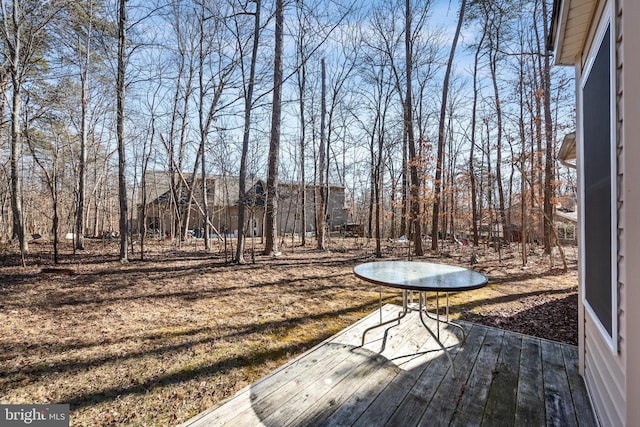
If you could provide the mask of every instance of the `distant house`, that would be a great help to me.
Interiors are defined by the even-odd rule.
[[[169,236],[175,232],[177,212],[182,212],[183,222],[187,215],[183,214],[189,210],[188,219],[189,223],[187,229],[192,230],[193,236],[200,237],[204,228],[204,215],[201,178],[195,178],[193,196],[190,202],[187,188],[180,176],[176,177],[176,194],[172,194],[169,173],[152,173],[147,181],[147,190],[146,217],[147,229],[164,236]],[[208,210],[212,234],[232,236],[237,237],[238,225],[239,180],[237,176],[208,176],[206,179]],[[279,192],[277,222],[278,231],[280,235],[295,233],[301,233],[301,195],[299,183],[280,182],[278,188]],[[262,179],[247,179],[246,206],[247,223],[245,228],[247,235],[262,236],[266,201],[266,184]],[[345,195],[344,187],[332,185],[329,189],[328,216],[328,227],[340,226],[346,222]],[[316,216],[315,211],[317,194],[319,190],[318,186],[308,185],[305,187],[306,197],[306,233],[315,233]],[[139,223],[141,223],[141,205],[138,209]]]
[[[561,243],[577,245],[578,223],[577,203],[572,197],[569,201],[565,198],[556,208],[555,214],[555,224],[559,239]],[[576,134],[574,132],[565,136],[564,140],[558,153],[558,160],[567,167],[574,169],[576,168]]]
[[[559,241],[564,244],[577,244],[577,238],[576,229],[577,221],[576,202],[574,197],[571,196],[557,197],[554,208],[554,224]],[[526,242],[541,242],[542,238],[542,222],[543,216],[540,207],[527,205],[524,213],[526,225]],[[505,214],[507,218],[510,231],[510,242],[519,242],[523,239],[522,232],[522,217],[523,215],[521,202],[516,202],[505,209]],[[493,236],[502,236],[501,224],[495,223],[492,228]]]
[[[561,158],[566,161],[574,156],[578,174],[579,298],[579,369],[584,379],[599,422],[604,426],[640,426],[640,334],[636,328],[640,323],[640,169],[640,119],[640,53],[640,0],[555,0],[549,44],[554,48],[556,64],[573,66],[575,70],[577,124],[573,148],[570,139],[564,151],[560,150]]]
[[[577,245],[577,231],[578,219],[576,211],[555,211],[554,222],[560,243],[565,244]]]

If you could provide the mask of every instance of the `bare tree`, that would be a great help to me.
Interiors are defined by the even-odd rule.
[[[437,250],[439,226],[438,222],[439,218],[442,171],[442,167],[444,151],[445,125],[447,101],[447,97],[449,89],[449,82],[456,48],[463,22],[466,4],[466,0],[461,0],[458,22],[452,43],[444,78],[439,122],[437,151],[436,168],[434,183],[434,189],[435,191],[434,198],[431,235],[432,241],[431,250]]]
[[[422,236],[420,210],[421,203],[420,196],[421,181],[418,174],[416,143],[414,135],[413,122],[412,79],[412,68],[413,64],[412,53],[413,49],[412,45],[411,30],[412,16],[410,0],[405,0],[405,54],[406,76],[406,90],[404,116],[405,114],[405,130],[407,134],[411,180],[411,195],[410,208],[412,231],[411,231],[414,243],[415,256],[422,256],[424,252],[422,245]]]
[[[11,201],[13,220],[13,228],[12,237],[17,238],[19,244],[22,263],[25,266],[25,255],[28,251],[22,202],[23,196],[22,182],[20,172],[20,163],[23,147],[21,121],[21,112],[23,85],[27,76],[37,65],[45,48],[46,37],[41,36],[46,32],[48,23],[56,16],[63,4],[61,1],[46,5],[38,3],[13,1],[11,10],[7,9],[6,1],[1,1],[0,6],[2,24],[0,25],[1,36],[8,51],[6,56],[8,71],[12,87],[11,104],[10,172],[11,184]]]
[[[177,67],[171,107],[169,129],[166,137],[160,134],[167,152],[170,190],[170,205],[173,218],[171,225],[171,236],[180,242],[188,226],[188,218],[190,211],[188,203],[183,203],[184,199],[191,200],[192,194],[185,198],[185,192],[189,191],[183,184],[181,174],[185,165],[186,150],[191,104],[193,93],[196,87],[194,83],[197,61],[192,60],[198,36],[198,24],[191,9],[179,2],[171,4],[171,14],[169,18],[176,38],[176,59]],[[197,168],[195,164],[193,174],[191,175],[188,188],[193,189]],[[198,155],[195,162],[199,162]]]
[[[127,0],[120,0],[118,11],[118,44],[117,65],[116,88],[117,109],[116,128],[118,147],[118,190],[119,204],[120,260],[122,262],[128,262],[128,236],[129,232],[128,215],[128,209],[126,171],[126,162],[124,117],[125,101],[125,84],[126,62],[127,37],[126,33],[127,29]]]
[[[283,56],[283,35],[284,13],[284,0],[276,0],[275,21],[274,75],[272,109],[271,132],[269,148],[267,183],[267,196],[265,226],[265,254],[274,254],[278,252],[277,241],[278,184],[279,153],[282,106],[282,94],[283,72],[282,64]]]
[[[307,15],[304,10],[304,0],[299,0],[297,4],[296,12],[298,17],[299,29],[296,42],[296,54],[299,65],[296,73],[299,93],[300,141],[299,145],[300,153],[300,178],[299,182],[300,204],[300,220],[301,246],[306,246],[306,231],[307,227],[306,208],[307,204],[306,189],[306,133],[307,129],[305,97],[306,97],[307,83],[306,45],[307,21]]]
[[[326,238],[325,234],[326,228],[327,196],[325,189],[326,148],[326,71],[324,57],[321,61],[321,98],[320,129],[319,162],[318,168],[319,170],[319,182],[317,218],[316,224],[317,248],[321,250],[326,250]]]
[[[383,67],[376,77],[376,87],[375,100],[376,106],[375,110],[373,128],[371,132],[371,141],[372,173],[373,177],[372,182],[372,187],[374,188],[375,220],[376,257],[382,257],[383,220],[384,212],[383,181],[384,173],[383,167],[385,158],[386,160],[384,149],[388,147],[386,143],[387,131],[386,127],[387,123],[388,110],[390,106],[392,94],[391,89],[387,84],[385,72]],[[377,139],[377,151],[374,151],[374,146]]]
[[[253,105],[253,95],[255,83],[257,57],[259,44],[260,24],[261,0],[255,0],[256,9],[253,13],[254,20],[253,33],[253,40],[250,61],[248,81],[243,84],[244,98],[244,113],[243,136],[239,175],[238,227],[238,237],[236,251],[236,262],[240,264],[245,263],[244,259],[246,211],[248,200],[246,184],[247,172],[247,160],[249,149],[249,143],[251,123],[251,114]],[[240,52],[240,65],[243,69],[242,76],[245,77],[243,57],[243,43],[240,41],[239,30],[237,29],[238,36],[237,41]],[[250,229],[253,235],[253,223]]]
[[[406,231],[406,211],[405,207],[409,198],[407,194],[409,174],[409,170],[406,152],[406,119],[405,112],[406,106],[402,67],[397,62],[403,42],[403,32],[395,25],[404,17],[400,15],[402,10],[396,2],[382,2],[371,12],[369,20],[370,32],[364,32],[361,41],[365,50],[362,66],[360,72],[364,78],[364,83],[368,83],[372,87],[359,96],[369,100],[370,110],[374,117],[367,123],[360,115],[356,116],[359,121],[368,141],[369,183],[367,209],[367,236],[375,237],[376,196],[378,177],[376,149],[376,138],[377,132],[381,127],[379,114],[378,101],[372,97],[376,92],[379,85],[388,84],[392,87],[402,109],[403,115],[401,124],[402,128],[403,151],[401,181],[401,201],[402,207],[400,233],[404,235]],[[386,83],[380,82],[380,74],[387,72],[389,76]]]
[[[503,110],[498,83],[498,67],[501,51],[501,41],[502,37],[501,30],[503,26],[503,13],[499,7],[495,10],[491,10],[487,7],[485,11],[486,17],[486,23],[489,27],[487,40],[488,44],[488,49],[489,65],[494,95],[494,103],[497,123],[496,130],[496,179],[498,194],[498,213],[502,227],[502,236],[504,243],[508,243],[510,239],[505,209],[505,200],[502,175],[502,164],[503,122]],[[489,2],[484,4],[489,7]]]
[[[157,137],[158,129],[158,100],[160,97],[159,93],[162,87],[163,82],[161,76],[155,89],[152,93],[148,102],[148,107],[150,115],[149,128],[146,136],[143,140],[141,166],[141,190],[140,225],[140,259],[144,261],[145,253],[145,244],[148,230],[147,223],[147,208],[149,189],[147,177],[150,162],[152,154],[155,150],[154,143]]]
[[[88,133],[88,95],[90,87],[89,76],[89,72],[92,52],[91,47],[93,32],[93,2],[89,1],[86,5],[88,9],[86,12],[86,26],[84,40],[81,41],[82,36],[78,35],[79,43],[84,45],[84,49],[78,49],[78,63],[81,87],[80,98],[81,109],[80,126],[80,148],[78,170],[78,197],[76,213],[75,242],[75,249],[84,250],[84,222],[86,190],[86,177],[87,155]]]
[[[476,137],[477,119],[477,107],[479,94],[478,81],[478,69],[481,50],[486,33],[484,30],[481,37],[477,45],[474,56],[473,81],[473,98],[471,124],[470,146],[469,155],[469,175],[471,191],[472,222],[473,246],[478,246],[479,242],[478,225],[479,219],[476,178],[476,173],[474,168],[475,160]]]
[[[202,187],[204,240],[206,250],[211,250],[210,237],[210,218],[207,187],[207,175],[206,144],[214,123],[217,119],[216,115],[220,108],[220,101],[237,64],[235,54],[231,54],[227,48],[225,26],[221,19],[211,18],[223,14],[223,9],[218,9],[222,5],[217,3],[213,11],[208,10],[202,1],[198,15],[198,23],[199,29],[197,70],[199,91],[198,102],[198,119],[199,141],[198,157],[200,158]],[[207,35],[216,40],[207,39]]]
[[[544,63],[541,72],[541,78],[543,93],[543,101],[546,145],[545,150],[545,162],[544,199],[543,203],[544,219],[544,226],[543,237],[545,253],[550,254],[553,243],[553,199],[555,188],[554,169],[554,154],[553,123],[551,109],[551,100],[550,53],[547,48],[547,43],[542,43],[540,50],[542,54]],[[541,0],[542,5],[543,27],[543,40],[548,40],[549,29],[547,25],[549,21],[547,13],[547,0]]]
[[[518,166],[520,170],[520,220],[521,224],[520,231],[521,257],[523,266],[527,265],[527,246],[528,224],[527,212],[526,183],[525,177],[526,171],[527,148],[526,144],[525,107],[525,81],[526,75],[525,71],[526,59],[526,55],[520,55],[518,59],[518,82],[517,87],[519,106],[518,128],[520,141],[520,149]],[[521,52],[524,52],[525,46],[525,40],[524,27],[520,20],[519,43]]]

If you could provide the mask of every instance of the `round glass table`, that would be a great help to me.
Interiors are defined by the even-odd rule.
[[[418,309],[422,323],[444,352],[449,361],[452,368],[452,374],[455,378],[455,367],[451,356],[440,339],[440,323],[442,322],[455,327],[462,332],[463,342],[466,338],[463,327],[449,321],[449,310],[448,293],[471,290],[483,287],[488,283],[487,277],[478,272],[460,267],[451,265],[414,261],[381,261],[379,262],[371,262],[359,265],[354,268],[354,274],[362,280],[383,286],[401,289],[403,293],[403,311],[395,318],[383,322],[381,316],[380,323],[366,329],[362,336],[362,347],[365,343],[365,335],[371,330],[395,322],[399,322],[408,312],[414,310],[409,306],[408,297],[408,291],[416,291],[419,295]],[[436,311],[433,317],[427,310],[427,292],[436,292]],[[442,291],[446,294],[445,320],[440,319],[439,295]],[[437,325],[437,332],[433,332],[424,319],[423,315],[435,320]]]

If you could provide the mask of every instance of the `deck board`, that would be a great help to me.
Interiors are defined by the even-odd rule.
[[[456,367],[456,378],[452,377],[448,360],[422,325],[417,313],[411,313],[398,324],[392,324],[367,332],[365,347],[360,347],[362,331],[380,321],[376,311],[217,405],[186,422],[183,426],[323,426],[504,425],[568,425],[597,426],[583,382],[577,370],[577,347],[460,321],[468,337],[462,344],[459,331],[452,332],[450,327],[441,328],[441,338],[450,351]],[[395,317],[401,308],[386,304],[382,309],[385,320]]]
[[[516,409],[516,425],[545,425],[545,411],[539,409],[544,407],[544,389],[540,386],[543,384],[542,363],[541,344],[540,340],[533,337],[522,337],[522,343]]]
[[[494,367],[491,367],[490,372],[492,378],[490,388],[485,405],[481,425],[491,426],[500,424],[513,425],[515,421],[516,408],[521,356],[522,337],[514,334],[504,333],[503,339],[498,358]]]
[[[562,351],[560,344],[547,341],[542,341],[542,349],[544,388],[546,416],[547,425],[560,426],[564,427],[577,426],[577,420],[572,398]]]
[[[469,377],[464,386],[463,391],[456,409],[456,413],[453,422],[454,426],[465,427],[475,425],[480,425],[489,395],[490,391],[494,389],[493,383],[495,372],[494,368],[500,356],[504,357],[504,348],[503,344],[504,332],[499,330],[490,330],[487,334],[480,350],[480,352]]]
[[[434,394],[432,399],[428,402],[424,402],[424,409],[418,425],[425,426],[443,426],[448,425],[453,416],[458,402],[462,395],[465,386],[485,340],[487,329],[483,328],[478,331],[474,331],[475,327],[473,327],[467,337],[466,341],[460,350],[456,355],[454,362],[456,365],[456,377],[454,378],[448,370]],[[408,423],[400,423],[397,425],[413,425],[414,423],[410,413],[402,416],[407,419]],[[414,394],[419,394],[420,390],[415,390]],[[446,360],[443,356],[441,359]]]

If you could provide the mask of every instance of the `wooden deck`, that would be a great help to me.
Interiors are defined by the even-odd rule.
[[[376,311],[223,402],[186,422],[184,426],[359,426],[411,426],[415,425],[492,426],[597,426],[582,379],[578,373],[577,347],[465,322],[460,322],[467,334],[466,342],[460,346],[460,333],[447,326],[441,329],[441,339],[452,350],[457,378],[452,378],[448,360],[421,324],[417,313],[411,313],[397,325],[385,326],[367,333],[365,347],[359,347],[363,330],[379,322],[379,312]],[[387,304],[382,310],[385,319],[394,317],[401,308]]]

